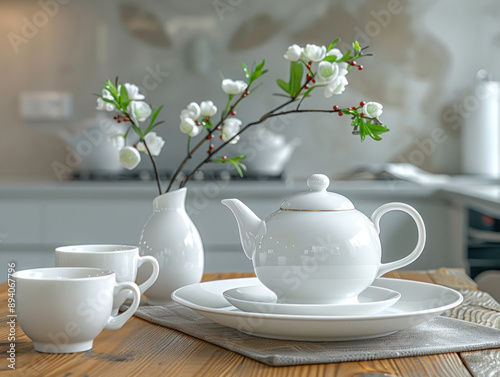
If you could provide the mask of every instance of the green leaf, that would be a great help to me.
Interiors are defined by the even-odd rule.
[[[250,75],[247,65],[245,63],[241,62],[240,64],[242,67],[245,75],[248,80],[250,76]]]
[[[358,41],[354,41],[352,45],[354,50],[356,54],[358,54],[360,50],[360,46]]]
[[[331,62],[335,62],[337,59],[338,58],[334,55],[330,55],[328,56],[324,56],[326,57],[322,60],[324,61]]]
[[[126,111],[127,108],[130,102],[128,95],[128,93],[125,87],[125,85],[122,85],[120,89],[120,96],[119,101],[120,105],[120,109],[122,109],[122,111]]]
[[[230,94],[228,94],[228,100],[225,108],[223,112],[222,113],[222,118],[224,118],[227,114],[230,108],[231,102],[234,97],[234,95]]]
[[[162,122],[160,122],[155,124],[156,119],[158,116],[163,107],[164,106],[161,106],[155,110],[154,111],[151,118],[150,124],[144,134],[145,135],[146,135],[155,127],[160,123],[164,123]]]
[[[347,60],[351,57],[351,50],[347,50],[344,54],[342,58],[336,61],[340,62],[343,62]]]
[[[255,67],[255,71],[261,71],[265,64],[265,59],[263,59],[262,62]]]
[[[289,84],[285,82],[285,81],[281,79],[277,79],[276,81],[279,87],[284,91],[289,94],[290,94],[290,91]]]
[[[293,97],[297,96],[300,91],[302,87],[303,66],[299,63],[295,62],[291,61],[293,62],[290,62],[290,76],[289,85],[290,95]]]
[[[386,126],[379,124],[373,124],[369,123],[368,126],[370,129],[378,133],[384,133],[389,131],[389,130]]]
[[[327,86],[325,85],[314,85],[316,86],[309,87],[303,95],[297,107],[297,109],[298,109],[304,100],[315,88]]]
[[[137,126],[132,123],[131,122],[131,126],[135,133],[142,139],[144,138],[144,133],[143,135],[141,128]]]
[[[152,127],[148,128],[149,130],[148,132],[152,131],[155,128],[159,125],[165,123],[165,121],[161,120],[163,121],[156,122],[155,125],[154,123]]]
[[[101,97],[103,101],[107,102],[108,103],[113,104],[118,110],[119,108],[119,106],[117,102],[113,100],[111,100],[107,98]]]
[[[252,72],[251,76],[250,74],[249,84],[256,80],[258,78],[262,75],[268,72],[267,68],[266,70],[261,70]]]
[[[338,38],[336,39],[331,43],[330,44],[328,47],[327,51],[329,51],[341,40]]]

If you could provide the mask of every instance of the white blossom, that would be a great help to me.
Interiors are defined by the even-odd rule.
[[[335,48],[334,48],[332,49],[326,53],[326,56],[332,56],[332,55],[336,56],[337,61],[343,57],[343,54],[339,49]]]
[[[383,107],[380,103],[374,102],[367,102],[363,107],[363,112],[367,117],[372,118],[377,118],[381,115],[383,111]]]
[[[217,108],[212,101],[202,101],[200,105],[200,112],[201,116],[206,117],[210,117],[214,116],[217,112]]]
[[[228,94],[235,95],[242,93],[246,88],[247,87],[247,83],[241,80],[238,80],[234,81],[230,79],[224,79],[222,82],[221,86],[223,91]]]
[[[139,151],[137,149],[130,146],[127,146],[120,150],[119,155],[120,162],[125,168],[129,170],[133,170],[140,163],[141,159]]]
[[[325,61],[321,61],[318,66],[318,70],[316,76],[318,81],[322,83],[329,82],[333,81],[334,80],[338,77],[340,69],[339,70],[339,65],[336,63],[332,63]]]
[[[222,127],[221,134],[222,132],[222,140],[225,142],[229,141],[232,138],[240,131],[240,128],[242,124],[242,121],[238,119],[233,117],[234,118],[229,118],[224,121]],[[231,140],[230,144],[234,144],[238,142],[240,136],[236,136],[233,140]]]
[[[102,111],[100,110],[104,110],[110,112],[115,110],[115,106],[112,104],[103,100],[103,98],[110,100],[114,100],[111,94],[107,89],[103,89],[102,92],[102,98],[100,97],[97,98],[97,105],[96,109]]]
[[[149,150],[152,156],[157,156],[160,154],[161,150],[165,144],[165,143],[164,139],[160,136],[155,133],[157,132],[149,132],[144,138],[144,139]],[[142,141],[137,144],[137,148],[140,152],[147,153],[147,151],[146,147]]]
[[[181,120],[180,127],[181,132],[185,134],[187,134],[191,137],[193,137],[199,134],[201,130],[202,126],[197,126],[194,120],[188,117],[186,118]]]
[[[145,121],[152,113],[151,107],[146,102],[142,101],[131,101],[127,108],[127,112],[133,122],[137,125],[141,122]]]
[[[336,79],[331,82],[325,87],[324,94],[326,98],[328,98],[335,94],[337,95],[342,94],[345,89],[345,87],[348,83],[348,82],[345,76],[340,76],[339,74]]]
[[[296,44],[292,44],[294,45],[289,46],[284,56],[287,60],[293,61],[297,61],[301,58],[303,51],[301,47]]]
[[[128,83],[124,83],[126,84],[123,84],[127,92],[128,98],[131,100],[141,100],[145,99],[145,96],[139,93],[139,89],[136,85]],[[117,89],[119,94],[121,93],[121,85],[119,85]]]
[[[307,44],[303,51],[303,53],[307,60],[313,61],[314,62],[318,62],[323,60],[326,55],[326,47],[324,46],[319,46],[312,44]]]

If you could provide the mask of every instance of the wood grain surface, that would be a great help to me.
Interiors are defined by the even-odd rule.
[[[45,354],[34,351],[33,344],[20,328],[16,326],[16,370],[9,370],[7,356],[9,348],[7,314],[7,287],[4,283],[0,288],[0,352],[2,359],[0,366],[0,375],[29,377],[34,376],[86,377],[139,376],[238,376],[309,377],[334,376],[349,377],[358,375],[384,373],[391,376],[406,376],[425,377],[429,376],[450,377],[473,376],[489,377],[500,376],[500,349],[461,353],[452,353],[419,357],[398,358],[370,361],[311,365],[287,367],[272,367],[175,331],[152,324],[135,317],[128,321],[122,329],[115,331],[104,331],[94,340],[94,348],[87,352],[72,354]],[[444,268],[434,271],[409,272],[405,271],[391,272],[385,276],[441,284],[466,292],[477,290],[476,285],[462,270]],[[486,298],[477,307],[464,310],[469,313],[466,320],[483,321],[487,316],[490,320],[499,314],[497,303]],[[246,273],[226,273],[222,274],[205,274],[204,281],[253,276]]]

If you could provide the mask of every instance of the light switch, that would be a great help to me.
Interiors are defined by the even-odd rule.
[[[48,91],[32,91],[21,93],[20,100],[20,110],[22,118],[26,120],[37,121],[62,121],[72,119],[73,115],[73,97],[70,92]]]

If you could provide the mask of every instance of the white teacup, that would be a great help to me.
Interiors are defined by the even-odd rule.
[[[17,318],[22,329],[29,338],[33,340],[35,351],[47,353],[63,353],[82,352],[92,348],[94,338],[104,329],[111,330],[118,330],[134,314],[138,307],[140,300],[140,293],[136,284],[131,282],[117,283],[113,271],[94,268],[60,268],[56,267],[25,270],[16,272],[13,276],[16,282],[16,310]],[[133,298],[131,306],[124,312],[117,316],[112,316],[113,303],[122,290],[131,290]]]
[[[152,264],[152,273],[150,277],[139,286],[141,295],[154,284],[159,274],[159,265],[156,259],[151,256],[139,256],[138,246],[103,244],[99,245],[80,245],[59,247],[55,249],[55,265],[58,267],[92,267],[111,270],[115,272],[117,282],[135,282],[138,268],[145,263]],[[125,295],[121,301],[115,309],[118,309],[125,300]],[[132,298],[129,293],[128,299]]]

